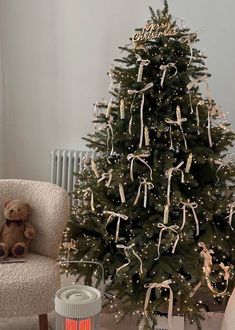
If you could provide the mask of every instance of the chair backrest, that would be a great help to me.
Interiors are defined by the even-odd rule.
[[[29,220],[35,228],[36,232],[36,238],[31,243],[30,252],[54,258],[58,257],[59,248],[63,234],[69,215],[69,202],[68,193],[60,187],[51,183],[45,182],[27,180],[11,179],[0,179],[0,228],[4,223],[3,205],[5,201],[12,199],[19,199],[26,200],[30,204],[32,209]]]

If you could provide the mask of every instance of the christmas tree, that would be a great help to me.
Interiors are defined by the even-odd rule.
[[[209,74],[205,62],[205,56],[192,45],[198,41],[197,35],[181,25],[169,14],[166,0],[162,10],[153,11],[150,7],[151,17],[144,27],[135,31],[130,43],[120,48],[125,56],[117,60],[109,75],[112,81],[109,89],[111,96],[110,102],[96,102],[95,131],[85,139],[96,156],[84,159],[84,169],[79,175],[73,194],[73,206],[67,229],[66,240],[73,243],[65,245],[69,250],[71,260],[99,261],[105,269],[106,289],[113,304],[117,306],[117,317],[121,318],[125,314],[139,314],[142,329],[150,329],[156,315],[165,308],[171,322],[172,304],[177,305],[177,312],[197,320],[201,306],[198,300],[198,292],[203,288],[207,288],[209,293],[219,301],[233,290],[233,273],[235,236],[232,226],[235,202],[231,191],[235,171],[234,162],[228,151],[232,144],[234,137],[226,117],[212,98],[208,83]],[[72,264],[65,269],[72,274],[85,277],[85,284],[91,284],[94,273],[100,281],[100,277],[94,265]],[[199,90],[204,85],[204,91]],[[73,244],[77,247],[72,250]]]

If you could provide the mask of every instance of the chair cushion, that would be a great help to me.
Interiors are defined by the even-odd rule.
[[[0,264],[0,318],[18,316],[28,316],[38,314],[46,314],[54,309],[54,296],[56,291],[60,286],[60,273],[58,264],[54,259],[36,254],[30,254],[25,257],[25,262],[21,263],[8,263]]]

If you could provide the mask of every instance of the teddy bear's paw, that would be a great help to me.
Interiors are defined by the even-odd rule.
[[[8,255],[8,249],[6,244],[2,243],[0,243],[0,259],[6,258]]]
[[[26,238],[30,240],[34,238],[35,237],[35,233],[34,229],[27,229],[24,234],[25,234]]]
[[[25,244],[23,243],[18,243],[13,247],[12,252],[13,256],[16,257],[23,257],[27,252],[27,248]]]

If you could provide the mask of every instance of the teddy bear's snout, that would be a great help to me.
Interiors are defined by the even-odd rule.
[[[9,211],[11,215],[18,213],[19,211],[21,211],[16,208],[12,208],[14,209],[10,209]]]

